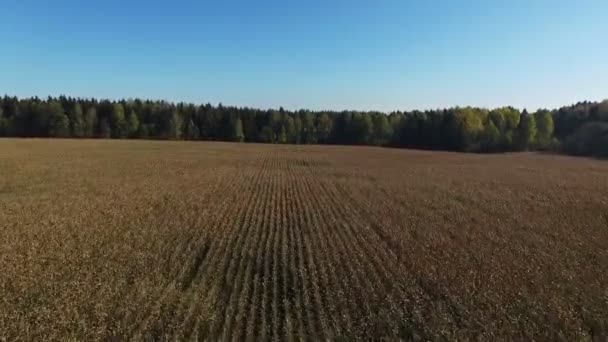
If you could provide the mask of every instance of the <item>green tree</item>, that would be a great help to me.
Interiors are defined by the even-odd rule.
[[[124,106],[120,103],[115,103],[112,107],[110,120],[111,136],[114,138],[124,138],[128,136],[128,131],[127,122],[125,118],[125,113]]]
[[[112,137],[112,130],[110,126],[109,122],[107,118],[103,118],[99,120],[99,136],[103,138],[108,138]]]
[[[596,108],[597,116],[597,120],[604,121],[604,122],[608,121],[608,99],[604,100],[597,105],[597,110]]]
[[[86,137],[94,137],[95,135],[97,123],[97,108],[92,105],[88,107],[84,116],[84,120],[85,134]]]
[[[561,150],[566,153],[576,155],[586,155],[604,158],[608,158],[608,123],[597,121],[591,121],[585,123],[572,134],[566,138],[564,142],[561,146]]]
[[[392,128],[386,115],[381,113],[379,113],[373,117],[373,139],[372,144],[377,145],[384,145],[388,144],[390,140],[393,133]]]
[[[550,148],[552,143],[554,128],[553,116],[549,111],[545,110],[538,110],[534,115],[534,119],[536,123],[537,131],[536,140],[539,148],[544,149]]]
[[[374,129],[372,119],[368,113],[355,113],[351,122],[349,131],[353,144],[368,144],[372,141],[373,137]]]
[[[520,119],[520,114],[518,110],[512,107],[500,107],[502,108],[497,108],[489,112],[489,116],[490,118],[501,132],[509,130],[514,130],[518,127]]]
[[[506,127],[506,120],[504,111],[500,109],[494,109],[489,112],[489,118],[492,123],[501,131],[505,129]],[[487,129],[487,124],[486,127]]]
[[[458,149],[465,151],[474,151],[476,148],[475,144],[476,144],[479,134],[483,129],[483,119],[488,115],[480,110],[476,110],[470,107],[456,109],[454,116],[455,129],[458,137]]]
[[[174,109],[171,113],[169,123],[169,138],[174,139],[180,139],[182,136],[182,119],[177,109]]]
[[[20,115],[18,122],[22,132],[20,133],[24,136],[48,136],[49,113],[47,109],[47,103],[41,102],[32,102],[26,106],[26,107]]]
[[[333,124],[332,120],[327,113],[321,113],[317,120],[317,126],[316,130],[318,139],[319,142],[324,143],[328,142],[331,136]]]
[[[287,143],[288,142],[287,133],[284,125],[280,127],[279,133],[277,139],[278,143],[283,144]]]
[[[25,132],[28,125],[26,116],[20,108],[17,98],[13,98],[12,100],[6,101],[9,103],[5,103],[5,107],[3,111],[3,116],[4,118],[2,123],[5,136],[21,136],[25,135]],[[1,106],[0,110],[2,110]]]
[[[150,136],[150,131],[152,130],[151,125],[147,124],[140,124],[139,127],[138,131],[135,135],[139,138],[149,138]]]
[[[500,134],[500,146],[495,146],[495,149],[506,150],[511,150],[513,147],[513,136],[519,124],[520,118],[520,114],[518,110],[512,107],[502,107],[490,111],[489,118],[495,125],[498,129]]]
[[[303,126],[302,121],[299,115],[294,116],[294,143],[299,144],[303,143],[302,142],[302,132]]]
[[[30,137],[63,136],[86,137],[145,137],[179,139],[244,140],[253,141],[301,143],[386,144],[419,148],[471,151],[507,151],[529,148],[542,149],[568,145],[571,150],[589,151],[584,153],[598,153],[594,144],[603,144],[605,128],[596,124],[608,122],[608,102],[582,102],[552,111],[541,110],[530,116],[526,111],[520,114],[514,107],[503,107],[490,110],[470,107],[408,112],[394,112],[387,116],[382,113],[345,111],[336,112],[300,110],[296,112],[229,107],[180,103],[176,104],[163,101],[121,100],[114,102],[91,99],[76,99],[64,96],[41,99],[36,97],[23,99],[5,96],[0,101],[0,135]],[[240,118],[243,134],[235,137],[236,118]],[[584,136],[588,133],[594,133],[592,139]],[[64,130],[67,115],[68,131]],[[496,141],[496,129],[499,133],[499,142]],[[575,134],[577,139],[568,139]]]
[[[302,128],[301,135],[302,143],[307,144],[313,144],[317,142],[316,128],[314,121],[314,114],[309,111],[304,111],[301,115]]]
[[[84,119],[83,111],[81,103],[75,103],[72,108],[69,114],[70,126],[71,136],[80,138],[85,136],[85,131],[86,125]]]
[[[282,122],[281,112],[275,110],[271,110],[269,114],[268,119],[268,124],[272,129],[275,136],[276,136],[280,133],[279,132]],[[280,111],[283,111],[282,107]]]
[[[389,117],[389,121],[391,128],[392,135],[391,136],[390,143],[393,144],[398,144],[401,140],[401,135],[400,137],[403,115],[400,113],[392,113]]]
[[[285,124],[284,126],[286,131],[287,141],[288,142],[292,144],[293,144],[297,143],[297,139],[296,132],[295,123],[294,119],[290,116],[285,117]]]
[[[0,136],[11,136],[12,132],[10,128],[10,119],[4,116],[2,107],[0,107]]]
[[[233,140],[238,142],[242,142],[246,139],[245,138],[243,131],[243,126],[241,118],[237,118],[234,122],[233,130],[233,134],[232,136]]]
[[[500,131],[495,124],[493,120],[488,120],[484,128],[481,139],[481,150],[485,152],[494,152],[500,149],[501,140],[501,136]]]
[[[191,119],[186,122],[184,133],[186,139],[191,140],[196,140],[200,138],[200,134],[199,130],[197,126],[193,121],[192,119]]]
[[[517,147],[520,149],[528,149],[534,145],[537,132],[536,124],[534,116],[531,115],[524,111],[521,116],[520,122],[517,131]]]
[[[135,110],[131,109],[128,113],[126,120],[127,135],[130,137],[134,137],[136,136],[139,129],[140,122],[139,121],[138,116]]]
[[[268,143],[270,143],[274,142],[274,133],[272,127],[269,126],[269,125],[265,125],[260,132],[260,141]]]
[[[52,137],[68,137],[70,133],[70,122],[68,116],[64,112],[63,108],[59,102],[52,101],[48,103],[44,106],[48,120],[48,135]]]

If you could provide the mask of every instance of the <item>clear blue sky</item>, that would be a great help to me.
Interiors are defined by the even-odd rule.
[[[110,98],[136,97],[182,101],[221,103],[241,106],[325,109],[375,109],[385,111],[467,105],[494,107],[509,104],[521,108],[554,107],[582,100],[600,100],[608,97],[608,0],[587,0],[373,1],[342,0],[272,1],[175,1],[0,0],[0,93],[22,96],[65,95]]]

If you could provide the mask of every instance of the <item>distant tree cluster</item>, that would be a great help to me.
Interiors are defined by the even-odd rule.
[[[586,102],[578,103],[572,106],[563,107],[554,112],[555,130],[555,135],[561,143],[561,150],[566,153],[577,155],[586,155],[605,158],[608,157],[608,100],[599,103],[593,102]]]
[[[491,110],[471,107],[391,113],[350,111],[287,111],[282,108],[265,110],[225,106],[199,105],[135,99],[116,101],[64,97],[41,99],[35,97],[23,99],[6,96],[0,99],[0,137],[41,137],[173,139],[305,144],[338,144],[390,146],[476,152],[495,152],[534,149],[554,149],[563,141],[565,151],[577,154],[603,155],[595,149],[606,152],[608,128],[608,102],[596,103],[586,102],[552,111],[540,110],[534,113],[521,112],[511,106]]]

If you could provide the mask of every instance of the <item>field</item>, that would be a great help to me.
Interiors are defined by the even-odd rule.
[[[608,161],[537,154],[480,155],[361,147],[265,145],[200,142],[171,142],[88,140],[0,140],[0,340],[197,339],[389,339],[543,339],[586,340],[606,338],[608,327]]]

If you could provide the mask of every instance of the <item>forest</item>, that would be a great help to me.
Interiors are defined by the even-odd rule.
[[[540,109],[533,113],[509,107],[491,109],[471,107],[460,107],[421,111],[396,111],[388,114],[374,111],[323,111],[272,109],[265,110],[243,107],[205,104],[179,103],[134,99],[115,101],[78,98],[62,96],[43,99],[36,97],[22,99],[5,95],[0,101],[0,137],[36,137],[199,140],[302,144],[370,145],[467,152],[501,152],[531,150],[553,150],[575,155],[608,157],[608,100],[601,102],[583,102],[553,110]]]

